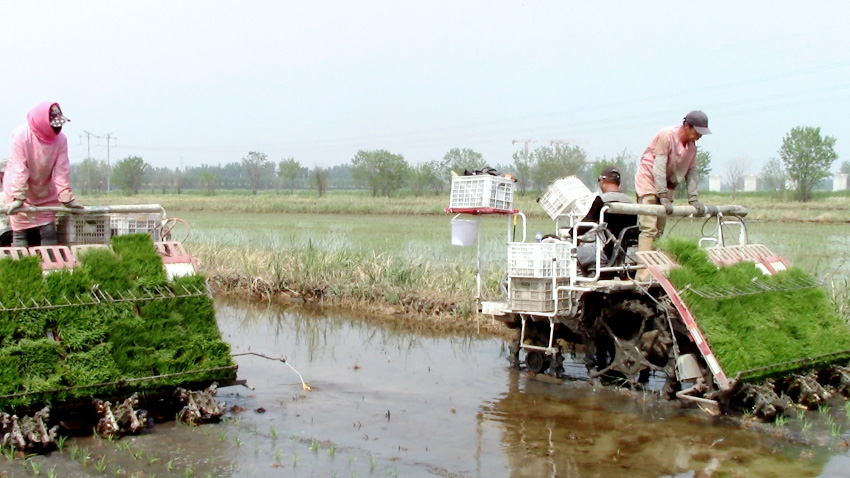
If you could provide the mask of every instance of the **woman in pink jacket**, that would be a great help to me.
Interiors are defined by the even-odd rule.
[[[53,245],[57,242],[54,212],[15,212],[23,206],[54,206],[79,207],[70,186],[70,166],[66,136],[61,131],[62,125],[69,120],[65,118],[58,104],[53,102],[41,102],[27,113],[27,123],[16,130],[12,136],[11,152],[3,178],[3,186],[6,208],[13,234],[12,245],[23,247],[30,245]]]

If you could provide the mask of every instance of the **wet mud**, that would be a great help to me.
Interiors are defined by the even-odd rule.
[[[217,299],[217,315],[222,332],[235,354],[250,352],[284,358],[301,373],[312,390],[304,390],[297,374],[283,363],[251,355],[238,356],[239,376],[252,386],[220,388],[217,398],[228,403],[223,422],[192,427],[176,421],[161,423],[141,435],[111,440],[90,436],[70,437],[54,452],[30,458],[0,456],[0,471],[7,476],[196,476],[255,477],[270,476],[363,477],[572,477],[847,476],[849,462],[841,427],[834,433],[845,412],[839,403],[830,410],[803,412],[782,427],[709,416],[697,409],[684,409],[654,396],[595,387],[583,380],[551,383],[507,367],[506,346],[500,339],[465,336],[434,336],[375,325],[364,318],[336,313],[316,314],[304,309]],[[580,376],[580,364],[567,364]]]

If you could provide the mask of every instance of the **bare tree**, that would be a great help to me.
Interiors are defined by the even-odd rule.
[[[242,163],[248,172],[251,180],[253,194],[256,195],[259,188],[259,185],[265,171],[265,168],[269,161],[267,155],[259,152],[252,151],[242,158]]]
[[[760,177],[762,181],[764,189],[779,194],[784,194],[787,176],[783,168],[782,161],[775,157],[769,159],[765,164],[762,169]]]
[[[315,166],[312,171],[311,176],[319,197],[321,197],[327,192],[328,188],[328,170],[319,166]]]
[[[737,157],[730,160],[727,166],[727,172],[726,176],[731,189],[733,199],[735,198],[738,191],[742,188],[743,178],[751,161],[749,158],[743,157]]]
[[[199,180],[204,187],[205,194],[209,196],[214,196],[215,194],[216,186],[219,180],[219,176],[215,172],[211,170],[203,171],[199,176]]]

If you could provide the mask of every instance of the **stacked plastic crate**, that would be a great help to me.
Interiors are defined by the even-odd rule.
[[[479,174],[481,175],[458,176],[452,177],[451,185],[450,206],[446,212],[474,214],[511,214],[516,212],[513,207],[514,180],[508,177]]]
[[[510,243],[508,249],[508,264],[510,309],[516,311],[550,313],[555,311],[555,287],[569,285],[570,263],[570,242],[555,241],[554,242]],[[558,290],[558,311],[567,307],[568,292]]]
[[[508,249],[509,302],[511,310],[522,312],[552,313],[556,311],[555,292],[556,288],[569,285],[571,268],[571,242],[558,240],[532,243],[510,243]],[[571,176],[556,180],[538,200],[542,207],[553,220],[557,221],[561,218],[570,218],[571,224],[576,217],[583,217],[589,209],[595,196],[578,177]],[[563,310],[568,306],[569,292],[560,289],[557,293],[557,311]]]

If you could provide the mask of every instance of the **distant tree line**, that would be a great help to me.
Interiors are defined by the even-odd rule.
[[[314,189],[320,196],[331,190],[360,189],[369,191],[372,196],[391,197],[406,187],[413,195],[439,194],[447,190],[453,174],[462,175],[492,167],[502,174],[509,173],[516,181],[518,192],[523,195],[529,190],[541,191],[558,178],[576,174],[588,184],[596,184],[596,179],[605,166],[617,166],[621,172],[623,190],[632,192],[639,156],[625,150],[612,157],[598,157],[589,162],[585,151],[579,146],[564,144],[553,145],[515,151],[509,164],[489,164],[480,153],[468,148],[452,148],[440,159],[412,165],[400,154],[381,149],[357,151],[349,163],[336,166],[307,168],[291,156],[275,162],[262,152],[250,151],[241,160],[217,166],[205,165],[182,168],[152,167],[139,156],[131,156],[118,161],[111,170],[104,161],[88,158],[71,166],[74,188],[84,193],[103,193],[109,188],[132,194],[145,190],[162,193],[181,193],[187,189],[201,190],[210,196],[221,190],[250,190],[253,194],[265,190],[279,190]],[[771,188],[782,189],[790,182],[794,185],[795,197],[802,201],[810,200],[812,191],[826,176],[837,157],[834,151],[835,138],[821,137],[819,128],[795,127],[786,135],[778,152],[780,159],[770,158],[761,174],[763,182]],[[727,177],[733,185],[733,195],[745,171],[747,162],[740,158],[731,160]],[[700,151],[697,159],[700,178],[706,182],[712,170],[710,152]],[[841,166],[841,171],[850,173],[850,164],[846,160]]]

